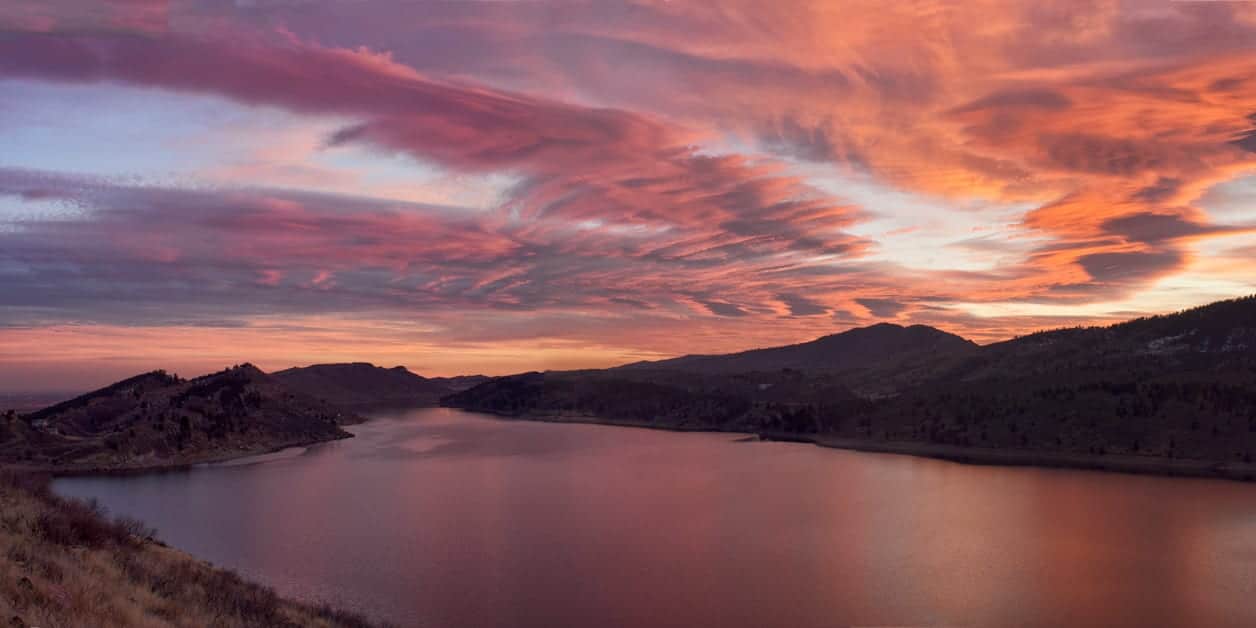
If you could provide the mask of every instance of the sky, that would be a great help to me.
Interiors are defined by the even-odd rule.
[[[1256,2],[770,1],[687,1],[145,0],[20,0],[0,4],[0,392],[81,390],[156,367],[191,376],[247,360],[269,370],[319,362],[368,361],[434,375],[596,367],[687,353],[713,353],[795,342],[878,322],[932,325],[986,344],[1046,328],[1111,322],[1256,293]]]

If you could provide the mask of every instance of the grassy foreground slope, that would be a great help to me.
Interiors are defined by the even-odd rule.
[[[49,492],[46,481],[33,476],[4,473],[0,475],[0,625],[11,627],[37,626],[42,628],[121,627],[364,627],[373,625],[359,615],[282,599],[269,588],[243,580],[230,571],[218,569],[152,539],[153,532],[134,519],[108,519],[92,503],[60,498]]]

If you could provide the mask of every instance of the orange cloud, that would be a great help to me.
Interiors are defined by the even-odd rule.
[[[599,360],[641,351],[724,350],[795,340],[882,318],[939,324],[986,340],[1058,321],[1046,315],[976,316],[982,305],[1112,305],[1059,323],[1107,319],[1108,313],[1179,307],[1159,288],[1169,280],[1195,282],[1200,298],[1256,275],[1239,254],[1206,251],[1209,240],[1252,232],[1256,218],[1219,220],[1199,204],[1209,190],[1256,169],[1256,11],[1250,3],[1215,3],[845,2],[711,4],[653,2],[572,4],[557,12],[544,3],[327,3],[246,7],[180,6],[169,33],[141,38],[54,29],[28,19],[0,40],[0,76],[14,81],[122,84],[210,96],[345,122],[318,147],[284,149],[288,166],[305,150],[347,146],[409,157],[447,172],[505,176],[513,182],[499,205],[483,211],[250,186],[250,168],[228,169],[233,187],[196,190],[95,182],[44,172],[0,170],[0,190],[19,202],[58,197],[93,210],[78,221],[29,220],[0,235],[0,269],[17,268],[1,322],[36,326],[88,321],[165,329],[194,322],[249,324],[266,315],[418,316],[424,323],[484,316],[460,341],[524,343],[526,337],[598,346]],[[930,242],[927,225],[959,220],[992,204],[1007,232],[1000,240]],[[899,262],[919,246],[937,247],[927,268]],[[980,271],[951,259],[957,249],[994,260]],[[911,197],[904,210],[876,206],[892,193]],[[839,193],[856,180],[866,187],[857,205]],[[857,229],[889,215],[894,228]]]

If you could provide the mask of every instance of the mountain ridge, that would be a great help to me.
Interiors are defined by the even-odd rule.
[[[837,446],[971,460],[1057,465],[1246,478],[1256,475],[1256,295],[1107,326],[1050,330],[983,346],[946,342],[955,351],[907,351],[851,369],[814,368],[763,370],[783,348],[788,357],[801,346],[832,347],[822,340],[766,350],[769,360],[741,360],[743,354],[665,361],[601,370],[538,373],[495,379],[442,400],[447,405],[526,418],[604,422],[664,428],[754,432],[766,437],[844,444]],[[872,328],[899,334],[908,328],[882,326],[844,332],[859,335]],[[729,372],[730,365],[751,365],[756,370]]]
[[[418,375],[401,366],[387,368],[364,362],[318,364],[286,369],[273,373],[273,377],[291,390],[349,409],[358,410],[430,405],[435,405],[441,396],[455,392],[448,387]]]
[[[412,372],[404,366],[382,367],[366,361],[316,364],[285,369],[271,373],[277,380],[294,391],[355,411],[366,411],[438,405],[440,398],[482,382],[487,377],[474,375],[445,378],[429,378]]]
[[[788,368],[812,370],[823,369],[838,370],[868,366],[872,362],[908,358],[930,353],[970,351],[980,346],[970,340],[926,325],[903,326],[892,323],[882,322],[870,326],[855,328],[794,344],[746,350],[727,354],[691,354],[663,360],[637,362],[609,369],[668,369],[723,373],[729,373]]]

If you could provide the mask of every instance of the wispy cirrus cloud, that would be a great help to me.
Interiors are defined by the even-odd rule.
[[[202,185],[91,179],[4,159],[0,216],[20,216],[0,227],[3,321],[26,325],[78,323],[171,326],[203,321],[246,326],[255,316],[312,314],[422,319],[450,334],[446,322],[486,313],[472,333],[488,342],[528,334],[578,343],[611,338],[619,353],[675,350],[678,336],[705,352],[801,338],[879,319],[936,323],[987,340],[1055,321],[1061,306],[1076,306],[1071,322],[1105,319],[1106,313],[1180,308],[1183,283],[1197,286],[1190,299],[1215,298],[1252,283],[1240,277],[1256,217],[1232,210],[1217,215],[1201,198],[1256,168],[1251,142],[1256,104],[1256,10],[1244,3],[790,3],[732,2],[714,6],[645,1],[558,6],[545,3],[139,3],[110,23],[152,24],[161,8],[164,28],[94,29],[76,26],[81,15],[55,3],[37,14],[0,13],[0,83],[70,85],[211,98],[292,118],[301,140],[204,170]],[[361,182],[380,163],[351,159],[332,170],[325,159],[345,149],[400,156],[469,189],[426,193],[383,186],[368,198]],[[67,214],[38,210],[58,203],[76,208]],[[300,121],[317,118],[317,142]],[[451,198],[448,206],[400,198]],[[475,193],[490,176],[498,183],[490,193]],[[456,199],[488,199],[462,208]]]

